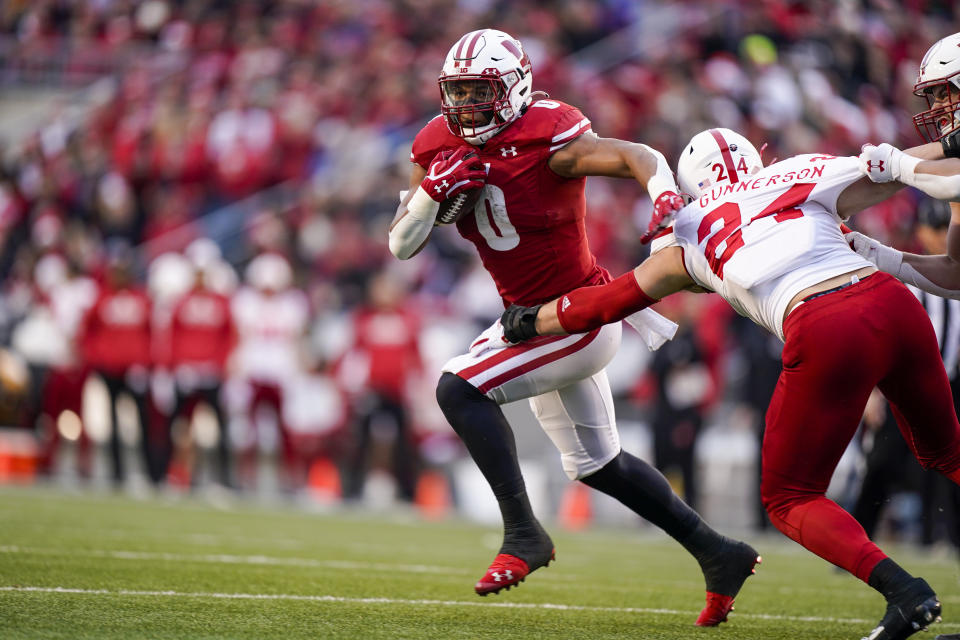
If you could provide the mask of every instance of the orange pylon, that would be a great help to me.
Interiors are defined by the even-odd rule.
[[[420,474],[415,491],[414,502],[421,514],[428,519],[441,519],[447,515],[451,506],[451,494],[447,478],[441,471],[429,470]]]
[[[589,526],[592,520],[592,511],[590,489],[581,482],[572,482],[567,486],[562,497],[559,509],[558,520],[563,527],[569,530],[581,530]]]
[[[342,490],[340,478],[337,468],[329,458],[321,457],[313,461],[309,468],[307,482],[310,495],[319,501],[328,503],[338,501],[342,494]]]

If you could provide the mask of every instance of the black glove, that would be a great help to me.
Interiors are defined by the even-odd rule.
[[[944,156],[947,158],[960,158],[960,127],[957,127],[955,130],[940,139],[942,145]]]
[[[520,343],[538,335],[535,326],[537,315],[541,305],[529,307],[512,305],[504,311],[501,317],[501,324],[506,338],[512,343]]]

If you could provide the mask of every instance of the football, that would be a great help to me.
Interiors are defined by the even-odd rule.
[[[478,202],[483,192],[483,187],[464,190],[455,196],[448,198],[440,203],[436,221],[437,225],[454,224],[465,212],[472,211]]]

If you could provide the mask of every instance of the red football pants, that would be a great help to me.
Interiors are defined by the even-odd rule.
[[[857,428],[870,392],[876,385],[891,403],[902,434],[923,467],[938,470],[960,484],[960,429],[931,321],[917,299],[904,286],[886,273],[876,273],[859,283],[801,304],[784,322],[785,341],[782,372],[766,415],[766,428],[762,452],[762,499],[773,523],[782,532],[816,554],[866,581],[875,565],[887,556],[869,539],[856,519],[824,496],[834,470]]]

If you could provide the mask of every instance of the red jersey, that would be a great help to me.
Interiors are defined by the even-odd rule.
[[[172,366],[183,365],[193,365],[205,367],[218,374],[223,374],[226,361],[236,342],[236,333],[230,309],[230,300],[225,296],[208,290],[196,289],[187,293],[177,304],[173,312],[169,332],[170,358]]]
[[[580,286],[607,282],[610,276],[597,262],[589,247],[585,227],[585,178],[564,178],[553,172],[547,163],[552,153],[591,129],[590,121],[575,107],[553,100],[541,100],[531,104],[522,116],[476,150],[488,173],[483,194],[472,215],[464,214],[457,223],[458,232],[477,247],[483,264],[494,280],[505,304],[531,305],[546,302]],[[465,145],[464,141],[450,133],[443,118],[439,116],[429,122],[417,135],[412,147],[411,160],[427,170],[437,152]]]
[[[379,309],[364,307],[357,311],[354,317],[355,341],[353,349],[364,356],[368,364],[366,386],[400,401],[403,397],[406,384],[411,375],[416,375],[421,369],[419,346],[419,320],[412,312],[402,309]]]
[[[115,290],[104,288],[83,322],[80,333],[81,351],[87,363],[94,369],[115,375],[123,375],[130,366],[138,365],[148,366],[151,362],[151,303],[145,293],[138,289],[123,289]]]

